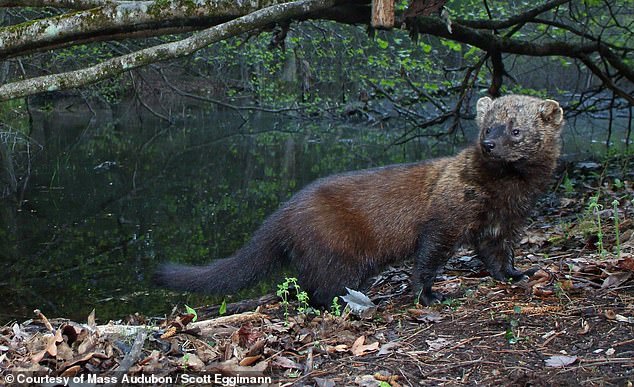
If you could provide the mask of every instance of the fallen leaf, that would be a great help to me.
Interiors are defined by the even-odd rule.
[[[219,363],[213,364],[204,368],[207,373],[219,373],[226,376],[236,376],[242,374],[247,374],[250,376],[263,376],[265,372],[269,365],[269,361],[262,361],[251,367],[241,366],[237,364],[237,360],[235,358]]]
[[[350,309],[352,313],[362,318],[370,318],[376,311],[376,305],[364,294],[358,291],[352,289],[346,288],[348,294],[341,297],[347,304]]]
[[[370,352],[376,351],[379,347],[379,343],[377,342],[368,345],[364,345],[365,340],[365,336],[360,336],[353,344],[350,350],[354,356],[362,356]]]
[[[81,366],[80,365],[76,365],[67,369],[62,373],[59,375],[62,377],[73,377],[77,375],[81,370]]]
[[[334,387],[336,386],[335,382],[331,379],[321,378],[316,377],[314,380],[317,386],[320,387]]]
[[[632,317],[628,317],[618,314],[615,315],[615,320],[619,322],[623,322],[631,324],[634,324],[634,318]]]
[[[271,364],[272,366],[276,366],[281,368],[290,369],[302,369],[302,367],[297,363],[283,356],[278,356],[273,359],[273,360]]]
[[[577,332],[577,334],[582,335],[584,335],[588,333],[590,329],[590,324],[585,320],[583,320],[581,326],[581,327]]]
[[[375,379],[373,375],[362,375],[356,377],[354,383],[361,387],[376,387],[380,386],[380,382]]]
[[[449,345],[450,341],[444,338],[438,338],[434,340],[427,340],[425,341],[429,347],[430,352],[431,351],[436,351],[445,347]]]
[[[87,325],[94,330],[95,329],[97,325],[96,324],[95,313],[95,309],[93,309],[90,313],[87,318]]]
[[[254,356],[248,356],[242,359],[239,363],[240,366],[250,366],[256,363],[261,357],[260,355],[256,355]]]
[[[393,341],[382,345],[379,350],[378,355],[386,355],[392,353],[394,348],[400,346],[400,342]]]
[[[326,346],[326,351],[329,353],[341,352],[345,352],[348,350],[348,346],[344,344],[338,344],[340,345],[332,346]]]
[[[561,368],[572,364],[576,362],[578,358],[576,357],[578,356],[573,356],[555,355],[545,360],[546,366],[548,367],[557,368]]]
[[[604,281],[600,289],[606,289],[614,287],[617,287],[627,281],[631,276],[633,272],[629,271],[625,272],[616,273],[609,275]]]
[[[429,322],[433,323],[441,321],[443,318],[439,313],[428,308],[416,309],[413,308],[408,310],[408,313],[418,322]]]

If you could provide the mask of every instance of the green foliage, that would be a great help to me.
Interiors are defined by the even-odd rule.
[[[615,234],[615,244],[617,260],[621,258],[621,253],[620,234],[619,225],[620,227],[619,215],[618,211],[619,201],[615,199],[612,203],[613,207],[614,230]]]
[[[302,314],[306,313],[311,310],[309,303],[309,297],[307,293],[301,289],[297,282],[297,278],[291,277],[286,277],[284,281],[277,285],[277,290],[276,294],[282,299],[281,304],[284,309],[284,315],[286,323],[288,323],[288,317],[290,316],[289,309],[290,304],[289,297],[292,289],[294,290],[297,302],[298,302],[297,311]]]
[[[601,256],[605,258],[605,250],[603,247],[603,232],[601,222],[601,215],[600,213],[604,206],[598,203],[599,197],[599,193],[595,194],[597,195],[591,197],[589,201],[588,208],[588,212],[592,214],[596,215],[595,222],[596,228],[597,244],[596,242],[597,249]]]
[[[505,338],[509,344],[513,345],[520,341],[521,339],[518,328],[519,328],[521,315],[521,306],[514,306],[513,310],[514,314],[508,317],[508,326],[505,332]]]
[[[29,115],[26,106],[26,99],[15,99],[12,100],[0,102],[0,121],[4,127],[8,127],[15,131],[25,135],[28,135],[30,127],[29,120]]]
[[[193,314],[194,316],[192,320],[193,322],[197,321],[197,317],[198,318],[196,310],[187,305],[185,305],[186,311],[189,314]]]
[[[569,177],[567,172],[566,172],[563,177],[562,184],[561,184],[564,189],[564,193],[567,195],[571,195],[575,193],[574,183],[573,182]]]
[[[331,304],[330,311],[334,316],[340,317],[342,312],[341,307],[341,306],[339,303],[339,297],[334,297]]]
[[[227,312],[227,306],[226,299],[223,299],[222,303],[219,309],[219,315],[222,316],[226,314]]]
[[[455,311],[457,309],[461,306],[461,302],[459,299],[451,298],[446,298],[448,299],[443,300],[441,304],[448,307],[453,310]]]

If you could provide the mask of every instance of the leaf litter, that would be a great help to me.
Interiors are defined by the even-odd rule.
[[[268,376],[275,384],[304,386],[525,385],[627,385],[634,380],[634,253],[634,203],[623,198],[634,198],[631,171],[616,188],[608,174],[580,176],[575,192],[564,192],[561,188],[539,203],[538,212],[516,250],[517,264],[523,268],[541,267],[528,280],[513,284],[490,280],[471,251],[460,251],[439,278],[434,289],[444,294],[446,301],[428,308],[413,304],[409,280],[411,265],[388,268],[376,278],[368,292],[352,292],[347,296],[356,313],[305,315],[294,312],[286,321],[280,301],[271,296],[254,311],[216,317],[207,312],[218,311],[218,307],[199,308],[196,314],[174,312],[165,318],[148,318],[138,315],[100,325],[94,310],[84,322],[48,318],[37,310],[32,320],[0,326],[0,384],[7,384],[7,376],[23,373],[71,377],[89,373],[103,376],[152,374],[160,377],[196,373],[202,374]],[[615,213],[605,210],[597,214],[603,219],[602,240],[604,251],[598,251],[592,218],[598,215],[587,211],[589,197],[595,194],[599,186],[605,207],[618,198],[619,240],[610,222]],[[227,310],[240,310],[239,306],[227,304]]]

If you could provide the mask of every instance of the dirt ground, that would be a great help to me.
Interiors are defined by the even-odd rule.
[[[563,174],[554,192],[540,201],[537,211],[515,253],[519,268],[541,267],[529,280],[514,284],[492,281],[468,250],[459,252],[439,278],[435,289],[447,296],[446,302],[429,308],[416,305],[410,290],[409,265],[389,268],[374,280],[374,284],[366,293],[378,307],[366,310],[363,319],[344,310],[342,314],[299,312],[296,299],[286,307],[275,297],[264,298],[269,302],[252,311],[213,317],[208,314],[219,308],[201,308],[194,323],[192,314],[174,312],[168,319],[150,319],[135,315],[117,323],[97,327],[93,316],[81,323],[38,315],[36,319],[0,328],[0,382],[13,386],[17,375],[47,375],[51,377],[103,377],[93,384],[122,384],[122,375],[147,376],[139,384],[244,385],[276,384],[302,386],[383,386],[498,385],[510,386],[607,385],[631,386],[634,381],[634,216],[634,179],[627,159],[605,164],[580,164],[569,169],[572,179]],[[184,378],[186,374],[200,379]]]

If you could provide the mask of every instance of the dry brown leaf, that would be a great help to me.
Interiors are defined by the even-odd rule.
[[[581,327],[577,332],[577,334],[582,335],[583,335],[587,334],[590,330],[590,324],[585,320],[583,320],[581,326]]]
[[[84,354],[93,351],[96,346],[98,339],[95,335],[88,335],[78,347],[77,350],[78,354]]]
[[[257,340],[255,344],[253,344],[249,350],[246,355],[249,356],[254,356],[260,354],[262,354],[266,343],[267,343],[267,339],[262,338]]]
[[[177,328],[175,327],[168,327],[170,328],[166,329],[165,333],[160,336],[161,339],[165,339],[169,338],[173,336],[177,333]]]
[[[76,376],[81,370],[83,368],[79,365],[76,365],[71,367],[70,367],[60,374],[61,377],[72,377]]]
[[[258,363],[254,366],[250,367],[240,366],[235,358],[219,363],[213,364],[204,368],[206,372],[211,372],[220,373],[226,376],[235,376],[239,374],[247,374],[250,376],[263,376],[265,371],[269,365],[268,361],[263,361]]]
[[[331,353],[340,352],[344,352],[348,351],[348,346],[344,344],[338,344],[340,345],[332,346],[326,346],[326,352]]]
[[[619,286],[625,282],[631,277],[632,273],[631,270],[627,272],[623,272],[610,274],[604,281],[600,289],[606,289]]]
[[[80,363],[84,363],[87,362],[93,358],[93,357],[99,359],[108,359],[109,357],[103,354],[99,353],[89,353],[84,355],[83,355],[70,360],[62,364],[59,368],[62,369],[73,366]]]
[[[290,369],[302,369],[302,367],[297,363],[286,357],[282,356],[276,356],[273,360],[271,364],[272,366],[276,366],[281,368]]]
[[[393,387],[397,387],[399,386],[398,381],[400,377],[399,375],[383,375],[379,373],[374,373],[374,377],[376,380],[381,382],[385,382],[389,384]]]
[[[361,336],[356,339],[352,346],[350,350],[354,356],[362,356],[370,352],[377,351],[379,347],[379,343],[377,342],[367,345],[364,344],[365,340],[365,336]]]
[[[250,366],[257,362],[261,357],[260,355],[256,355],[254,356],[248,356],[242,359],[239,363],[240,366]]]
[[[95,309],[93,309],[90,313],[87,318],[87,325],[94,330],[96,327]]]
[[[62,342],[57,345],[57,353],[56,358],[59,360],[67,361],[73,358],[73,354],[74,355],[72,350],[66,342]]]

